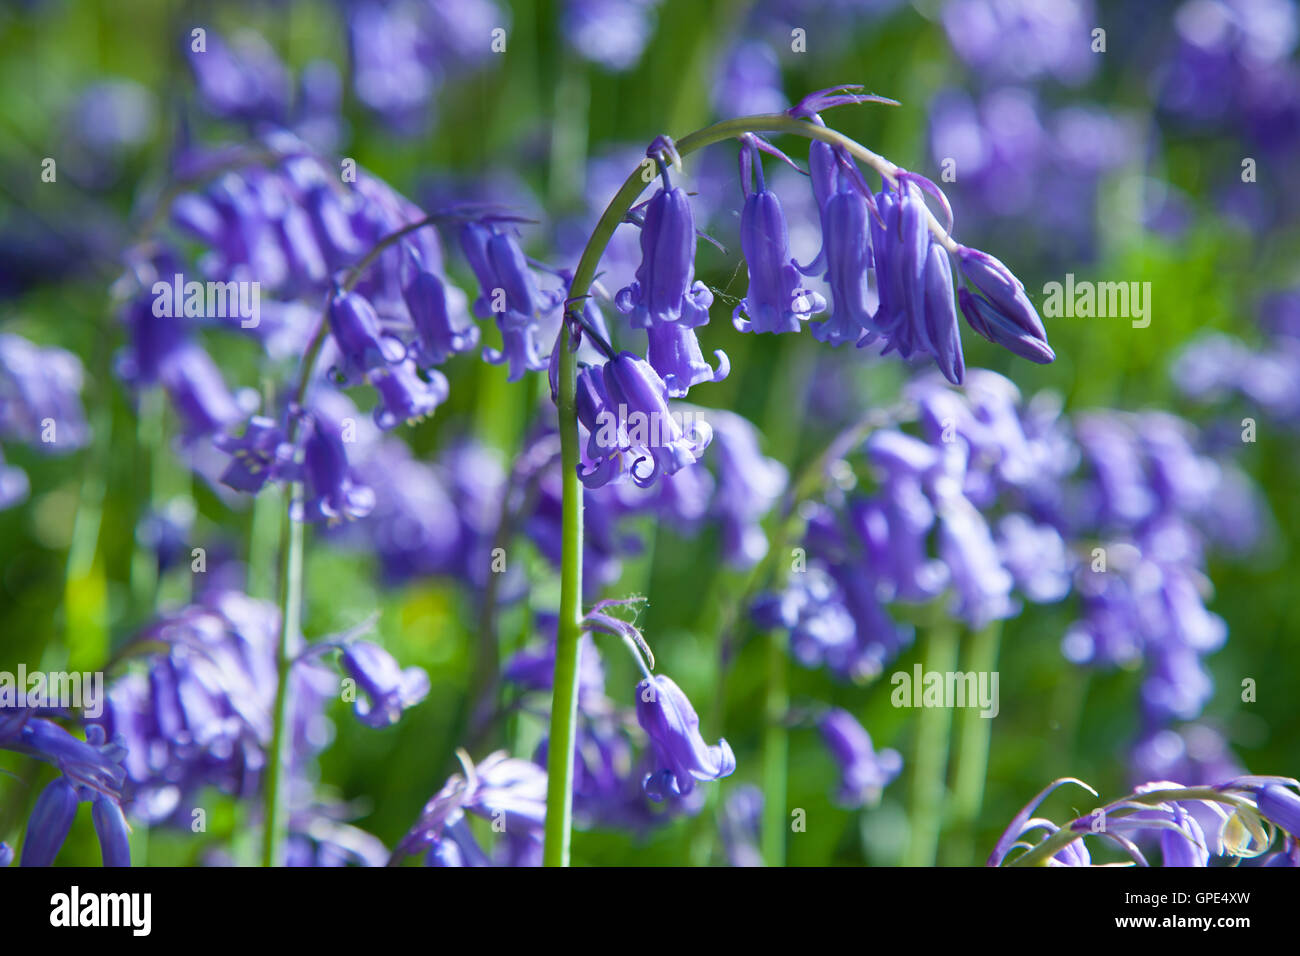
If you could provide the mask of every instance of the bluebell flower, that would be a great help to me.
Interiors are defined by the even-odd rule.
[[[126,752],[121,740],[115,737],[110,741],[101,726],[88,726],[84,742],[52,720],[33,716],[31,711],[5,711],[0,718],[0,747],[29,755],[57,767],[81,799],[90,799],[94,794],[118,795],[126,773],[121,765]]]
[[[20,865],[46,867],[51,865],[66,839],[76,815],[78,804],[77,794],[72,785],[63,777],[59,777],[46,786],[38,798],[28,822]]]
[[[271,736],[271,715],[277,687],[276,657],[280,628],[276,606],[233,591],[214,588],[204,592],[199,602],[162,616],[134,638],[142,645],[159,644],[166,650],[145,657],[146,672],[128,672],[109,685],[104,713],[90,730],[120,737],[125,746],[122,758],[124,809],[147,822],[190,826],[192,801],[209,786],[237,798],[254,798],[261,790]],[[326,704],[337,698],[338,678],[316,660],[300,659],[292,667],[288,730],[290,743],[289,778],[297,795],[305,792],[307,760],[327,744],[330,728],[323,715]],[[292,634],[288,652],[296,659],[303,647],[301,635]],[[101,809],[103,832],[113,834],[118,823]]]
[[[248,121],[283,122],[288,112],[291,84],[287,70],[264,39],[254,32],[241,33],[234,45],[229,45],[217,34],[209,29],[203,51],[187,50],[187,57],[196,79],[200,101],[208,111],[221,118]]]
[[[876,203],[885,225],[882,229],[873,220],[874,260],[879,286],[879,306],[870,328],[887,340],[886,351],[897,350],[904,359],[916,352],[932,355],[947,379],[958,385],[964,377],[964,362],[956,319],[951,269],[945,250],[931,239],[929,213],[915,180],[924,181],[908,173],[899,173],[898,189],[877,194]]]
[[[660,188],[646,205],[641,230],[642,259],[633,283],[618,292],[616,300],[617,307],[628,316],[634,328],[649,328],[658,323],[682,322],[688,327],[697,327],[708,323],[708,309],[713,300],[712,292],[701,282],[694,279],[694,262],[697,242],[694,217],[688,196],[682,187]]]
[[[962,274],[980,293],[975,295],[964,289],[959,290],[958,299],[963,316],[978,334],[1020,356],[1041,364],[1054,362],[1055,354],[1048,344],[1041,318],[1025,293],[1024,286],[1003,263],[986,253],[961,246],[957,254]]]
[[[474,315],[482,319],[493,317],[502,336],[502,350],[484,348],[484,360],[492,364],[507,364],[509,368],[508,381],[517,381],[528,370],[546,370],[549,354],[542,346],[541,315],[557,310],[564,293],[540,291],[527,259],[513,232],[500,232],[493,225],[470,221],[462,226],[459,235],[461,248],[480,285],[480,295],[473,304]]]
[[[342,436],[341,426],[322,411],[318,410],[309,415],[308,425],[310,432],[304,443],[303,461],[299,468],[305,488],[303,501],[295,502],[294,519],[336,524],[344,520],[364,517],[373,510],[375,502],[374,490],[357,480],[349,463]]]
[[[623,352],[602,366],[601,376],[606,404],[594,417],[597,427],[594,444],[588,447],[603,450],[607,456],[623,453],[627,455],[627,473],[636,485],[647,488],[662,476],[669,475],[697,461],[712,439],[712,431],[706,422],[692,420],[688,431],[673,415],[667,403],[668,391],[666,384],[649,364],[632,353]],[[614,468],[603,466],[591,471],[579,471],[583,479],[591,488],[606,483],[614,476]]]
[[[730,369],[729,359],[723,350],[714,350],[720,366],[715,370],[704,358],[695,330],[680,322],[656,324],[646,329],[648,341],[647,358],[654,370],[664,378],[668,396],[676,398],[684,397],[692,385],[708,382],[720,382],[728,376]]]
[[[338,290],[331,299],[328,312],[331,333],[345,363],[345,372],[352,381],[366,379],[373,370],[385,368],[403,358],[405,350],[399,342],[384,332],[373,305],[359,293]]]
[[[119,801],[100,793],[93,799],[92,818],[101,848],[102,864],[106,867],[130,867],[129,829]]]
[[[1259,811],[1266,817],[1294,837],[1300,836],[1300,796],[1291,788],[1274,783],[1269,783],[1258,788],[1255,792],[1256,801]]]
[[[292,456],[283,428],[274,420],[260,416],[253,416],[247,421],[242,435],[236,436],[224,432],[214,437],[216,447],[230,455],[232,459],[221,476],[221,481],[234,489],[249,493],[257,493],[267,481],[279,478]]]
[[[815,143],[810,158],[814,195],[818,202],[822,227],[822,247],[816,259],[801,271],[810,274],[824,263],[824,278],[831,290],[830,318],[811,327],[818,340],[836,347],[849,342],[864,344],[877,339],[875,321],[880,299],[878,290],[871,287],[870,277],[873,266],[873,223],[867,200],[839,170],[833,150],[825,144]]]
[[[454,774],[426,805],[419,818],[394,850],[393,859],[415,854],[424,854],[427,864],[441,866],[528,864],[536,862],[536,856],[520,845],[506,846],[510,838],[527,841],[539,839],[545,821],[547,776],[543,767],[529,761],[509,757],[503,752],[496,752],[475,765],[464,755],[465,774]],[[466,813],[473,813],[503,827],[506,838],[495,861],[475,840],[466,823]]]
[[[638,63],[653,32],[653,12],[661,0],[566,0],[562,17],[562,34],[573,49],[586,60],[611,71],[622,72],[630,69]]]
[[[379,395],[380,401],[374,412],[375,423],[382,429],[388,430],[405,423],[414,423],[430,415],[436,407],[448,398],[449,387],[446,377],[437,369],[429,369],[423,378],[414,362],[407,361],[391,365],[371,377],[371,381]]]
[[[742,182],[745,200],[741,221],[741,242],[749,274],[749,290],[733,312],[733,323],[739,331],[765,333],[798,332],[803,319],[826,308],[825,300],[818,294],[800,286],[799,273],[789,253],[788,230],[783,209],[777,195],[765,187],[760,151],[752,135],[745,141],[741,151]],[[757,178],[757,189],[750,181],[751,165]]]
[[[243,413],[228,389],[220,371],[212,359],[196,342],[190,341],[171,349],[162,359],[159,365],[159,380],[184,425],[186,436],[192,438],[210,435],[243,418]]]
[[[421,667],[402,668],[384,648],[368,641],[359,640],[348,643],[342,650],[339,661],[343,670],[356,684],[361,694],[356,699],[354,709],[359,720],[368,726],[378,728],[392,725],[399,720],[403,711],[423,700],[430,687],[428,675]]]
[[[446,284],[437,274],[423,267],[413,250],[410,254],[415,266],[414,275],[403,288],[403,295],[417,334],[418,359],[425,365],[439,365],[452,355],[473,348],[479,340],[479,329],[471,322],[461,327],[449,308]]]
[[[818,722],[821,735],[840,769],[841,783],[837,798],[842,805],[855,808],[878,801],[882,789],[902,772],[902,759],[898,752],[891,749],[876,751],[873,747],[870,735],[852,715],[843,709],[833,708],[825,713]]]
[[[0,840],[0,868],[8,867],[12,864],[14,857],[14,849],[7,843]]]
[[[734,773],[736,763],[733,751],[724,738],[715,745],[708,745],[700,734],[698,716],[688,698],[671,679],[661,674],[638,683],[636,709],[638,722],[649,736],[659,769],[644,778],[643,787],[647,795],[658,801],[670,796],[687,796],[695,789],[696,781],[716,780]]]
[[[718,488],[712,499],[710,510],[721,525],[723,558],[733,566],[744,568],[753,566],[767,554],[768,542],[761,523],[785,490],[788,482],[788,470],[777,460],[763,456],[758,445],[759,434],[755,426],[745,418],[730,412],[710,409],[707,413],[717,452],[715,456]],[[691,474],[692,469],[678,474]]]
[[[1167,867],[1205,867],[1209,865],[1210,850],[1204,832],[1194,816],[1180,802],[1172,802],[1170,822],[1174,828],[1161,830],[1160,841],[1163,865]]]
[[[0,334],[0,436],[21,441],[45,453],[58,454],[70,452],[84,446],[90,435],[80,397],[84,375],[81,361],[73,354],[57,347],[41,347],[15,334]],[[47,422],[54,422],[53,435],[47,435]]]

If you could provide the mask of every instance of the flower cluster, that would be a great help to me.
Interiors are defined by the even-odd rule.
[[[393,852],[394,860],[421,853],[428,866],[540,866],[546,803],[546,772],[536,764],[497,752],[476,764],[461,752],[464,775],[454,774],[426,805],[419,818]],[[493,855],[484,850],[471,830],[467,813],[493,821],[493,830],[506,834]]]
[[[1032,814],[1052,792],[1068,782],[1096,794],[1091,787],[1070,777],[1054,781],[1031,800],[1004,831],[988,860],[989,867],[1014,864],[1024,860],[1047,866],[1094,866],[1085,838],[1093,836],[1117,848],[1125,857],[1140,866],[1149,865],[1141,844],[1158,846],[1163,867],[1207,867],[1215,860],[1266,866],[1300,867],[1300,782],[1290,778],[1270,776],[1240,776],[1209,786],[1189,789],[1168,781],[1150,782],[1137,787],[1132,794],[1102,806],[1061,826]],[[1265,831],[1263,820],[1273,825],[1280,840]],[[1015,848],[1026,851],[1017,857],[1009,856]]]
[[[81,802],[92,803],[92,818],[100,845],[104,866],[130,866],[129,829],[123,810],[124,760],[129,754],[122,736],[109,736],[101,726],[87,723],[84,741],[31,708],[0,708],[0,748],[22,753],[56,767],[60,773],[38,796],[28,821],[20,866],[50,866],[65,842]],[[0,867],[12,860],[12,851],[0,844]]]
[[[65,454],[84,446],[90,436],[80,397],[83,379],[82,364],[76,356],[60,348],[38,346],[17,334],[0,333],[0,439],[19,442],[50,454]],[[26,474],[19,468],[6,464],[0,454],[0,510],[23,502],[30,487]]]
[[[108,734],[121,743],[119,780],[124,806],[135,816],[150,823],[191,827],[194,801],[209,786],[238,799],[253,801],[265,787],[277,682],[276,657],[281,625],[275,607],[233,590],[215,589],[204,592],[198,602],[153,622],[134,639],[141,649],[161,644],[166,650],[145,656],[143,669],[132,669],[109,685],[104,713],[91,726],[102,736]],[[374,838],[336,819],[340,811],[316,794],[310,769],[317,755],[333,738],[325,708],[339,693],[339,677],[317,659],[336,649],[344,682],[341,699],[353,702],[357,719],[369,727],[389,726],[428,692],[428,676],[419,668],[402,669],[383,647],[369,641],[341,637],[306,647],[300,636],[290,635],[289,652],[292,660],[288,763],[290,808],[289,859],[301,865],[352,861],[379,866],[387,856]]]

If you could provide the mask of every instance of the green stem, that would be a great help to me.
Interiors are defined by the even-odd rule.
[[[277,686],[272,738],[268,761],[268,777],[265,792],[265,825],[262,860],[263,866],[277,866],[283,863],[282,852],[287,825],[283,794],[283,778],[289,750],[289,724],[291,659],[289,649],[292,638],[300,629],[302,592],[303,524],[291,517],[292,505],[301,495],[300,485],[293,483],[285,494],[291,505],[284,510],[281,542],[282,566],[280,584],[281,627],[277,649]]]
[[[577,357],[568,346],[567,321],[560,331],[562,338],[559,367],[558,425],[561,438],[562,498],[562,551],[560,608],[548,754],[548,783],[544,862],[548,867],[568,864],[572,809],[572,780],[576,724],[578,641],[580,632],[582,539],[582,486],[577,474],[580,461],[576,398]],[[702,148],[750,132],[785,133],[823,141],[841,147],[893,184],[898,170],[895,165],[840,132],[780,113],[740,117],[726,120],[694,132],[675,142],[676,152],[683,157]],[[569,292],[568,309],[578,314],[582,301],[589,294],[600,260],[615,231],[648,184],[641,165],[631,173],[601,215],[575,269]],[[957,246],[932,215],[929,223],[939,242],[951,251]]]
[[[934,866],[943,822],[946,778],[952,715],[948,707],[920,707],[918,719],[912,768],[911,812],[909,841],[902,862],[905,866]],[[956,626],[950,621],[940,620],[930,627],[924,639],[923,668],[925,674],[953,672],[956,668],[958,643]]]
[[[576,384],[577,356],[565,343],[560,355],[558,412],[560,421],[562,486],[562,547],[560,604],[548,754],[548,783],[544,857],[545,866],[567,866],[569,862],[572,809],[572,785],[576,728],[583,544],[582,503],[583,490],[578,474],[580,459],[576,412]],[[560,334],[568,336],[563,327]]]
[[[284,811],[284,778],[289,746],[290,675],[292,662],[289,651],[290,643],[300,630],[301,623],[304,531],[301,523],[292,517],[302,494],[301,483],[293,482],[287,486],[281,529],[280,549],[279,604],[281,626],[277,649],[277,686],[273,709],[273,724],[264,797],[265,809],[262,862],[264,866],[280,865],[287,822]],[[432,215],[412,222],[383,237],[349,272],[341,284],[342,291],[350,291],[383,251],[410,233],[445,220],[446,216]],[[331,296],[327,293],[327,300],[314,333],[305,350],[292,400],[299,407],[304,403],[316,363],[329,331],[328,313]],[[296,448],[299,418],[291,410],[286,430],[287,444]]]
[[[950,862],[965,864],[972,862],[975,843],[975,825],[982,807],[993,718],[981,716],[981,708],[969,706],[958,712],[957,748],[952,801],[952,816],[955,833]],[[1002,626],[1000,621],[994,621],[972,634],[967,642],[964,672],[980,674],[993,672],[996,667]]]
[[[785,866],[787,815],[787,773],[789,742],[786,721],[789,701],[788,680],[788,655],[784,636],[779,630],[768,633],[768,672],[764,711],[765,721],[763,741],[762,772],[764,803],[761,830],[761,850],[765,864],[770,867]]]

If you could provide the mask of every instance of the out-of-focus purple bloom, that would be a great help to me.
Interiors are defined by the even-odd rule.
[[[758,432],[752,423],[736,414],[719,410],[709,410],[707,414],[716,446],[717,491],[713,496],[711,510],[722,525],[723,553],[729,564],[738,567],[751,567],[766,555],[769,545],[760,523],[785,490],[788,479],[787,470],[780,462],[762,455],[758,443]]]
[[[841,771],[841,783],[837,798],[841,804],[854,808],[876,802],[882,790],[902,771],[902,759],[899,753],[891,749],[877,751],[873,748],[870,735],[853,716],[843,709],[833,708],[825,713],[818,724],[822,737]]]
[[[0,454],[0,511],[21,504],[28,496],[30,489],[30,484],[26,474],[22,469],[7,465]]]
[[[943,25],[956,52],[975,71],[1005,80],[1030,80],[1046,74],[1075,86],[1091,77],[1095,64],[1091,34],[1096,18],[1091,0],[1068,0],[1045,6],[1033,0],[948,0],[942,11]]]
[[[574,50],[585,59],[612,71],[621,72],[632,68],[638,63],[653,31],[655,9],[661,0],[566,0],[562,17],[563,33]]]
[[[242,435],[236,436],[226,433],[218,434],[214,440],[216,447],[232,456],[232,460],[221,476],[222,482],[237,490],[255,494],[270,480],[278,478],[291,459],[291,452],[284,431],[274,420],[255,415],[248,420]]]
[[[45,452],[56,454],[66,453],[82,447],[89,438],[89,430],[82,408],[80,394],[83,381],[83,370],[80,360],[71,353],[57,347],[40,347],[17,335],[0,333],[0,436],[21,441]]]
[[[728,52],[720,65],[712,96],[715,111],[722,116],[739,116],[782,112],[788,106],[782,87],[780,64],[773,47],[759,40],[745,39],[740,41]]]
[[[1005,516],[998,524],[997,544],[1000,561],[1012,575],[1019,590],[1033,603],[1053,603],[1065,597],[1070,591],[1072,574],[1076,563],[1059,531],[1050,525],[1036,524],[1023,514],[1016,513]]]
[[[404,710],[422,701],[427,694],[430,686],[427,673],[420,667],[401,668],[395,659],[383,648],[369,641],[354,641],[343,647],[340,659],[341,668],[356,684],[362,696],[357,696],[355,702],[355,714],[361,722],[373,728],[382,728],[396,723]]]
[[[470,765],[466,757],[466,775],[454,774],[426,805],[419,818],[394,851],[394,858],[414,854],[425,854],[428,865],[493,865],[494,861],[478,844],[466,825],[466,813],[473,813],[501,826],[507,838],[498,857],[500,865],[535,864],[538,859],[527,849],[526,842],[538,840],[545,818],[546,772],[533,762],[509,757],[503,752],[496,752],[476,765]],[[507,846],[511,839],[526,840],[525,846]],[[445,847],[448,841],[455,842],[456,850]]]
[[[984,519],[965,497],[954,494],[943,501],[939,509],[939,548],[942,558],[949,569],[956,596],[954,612],[977,630],[993,620],[1010,617],[1017,612],[1019,606],[1009,597],[1014,579],[1000,562],[995,543]]]
[[[228,389],[215,361],[195,342],[191,341],[170,350],[162,360],[159,367],[159,381],[185,426],[186,437],[193,438],[207,436],[219,431],[243,417],[243,413]]]
[[[331,524],[368,515],[373,509],[376,500],[373,489],[358,482],[350,466],[344,444],[341,425],[321,410],[310,415],[308,425],[310,432],[304,443],[304,456],[301,468],[305,489],[303,501],[295,503],[295,519]]]
[[[646,776],[643,783],[646,794],[657,801],[670,796],[687,796],[694,790],[696,781],[716,780],[734,773],[736,765],[734,754],[725,739],[711,746],[704,741],[699,729],[699,718],[687,697],[671,679],[662,674],[637,684],[637,721],[649,736],[660,769]]]
[[[426,372],[427,379],[421,375],[414,362],[407,361],[389,366],[371,379],[379,395],[381,403],[375,409],[374,420],[381,429],[392,429],[404,423],[414,423],[428,416],[449,396],[449,386],[446,378],[439,370],[431,369]]]
[[[245,799],[257,794],[263,781],[272,730],[270,719],[278,681],[275,667],[280,621],[275,607],[233,591],[209,590],[200,602],[162,617],[138,636],[139,642],[160,642],[167,650],[147,657],[148,672],[131,671],[109,685],[107,705],[94,730],[120,735],[125,745],[125,806],[134,814],[152,823],[167,821],[189,828],[190,804],[206,786]],[[291,793],[298,804],[307,785],[306,763],[329,740],[329,726],[322,713],[327,702],[337,696],[338,678],[315,660],[297,660],[292,669],[292,710],[289,717]],[[303,647],[300,635],[290,635],[290,656],[297,657]]]
[[[253,31],[240,32],[229,45],[217,34],[208,30],[203,51],[195,50],[192,43],[188,45],[187,56],[198,86],[201,103],[217,117],[253,122],[262,121],[281,123],[287,117],[291,85],[288,72],[265,40]]]
[[[553,682],[556,646],[553,638],[541,648],[520,650],[511,657],[503,669],[503,678],[527,690],[540,691],[551,691]],[[589,634],[583,634],[579,644],[579,700],[584,706],[593,705],[604,700],[605,680],[604,669],[597,649]]]
[[[434,273],[416,264],[413,278],[403,287],[403,295],[416,330],[419,358],[425,365],[438,365],[454,354],[469,350],[477,344],[479,337],[478,328],[471,323],[462,326],[449,307],[446,284]]]
[[[764,865],[759,842],[763,803],[762,790],[753,785],[745,784],[734,788],[724,801],[721,832],[728,861],[733,867],[758,867]]]

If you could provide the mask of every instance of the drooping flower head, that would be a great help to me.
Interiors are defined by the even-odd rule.
[[[749,273],[749,290],[733,312],[733,324],[741,332],[774,333],[799,331],[803,319],[825,309],[825,301],[819,294],[800,286],[799,272],[789,254],[788,231],[784,212],[777,194],[765,187],[759,140],[750,133],[743,138],[740,156],[742,188],[745,198],[741,222],[741,242]]]
[[[680,422],[668,406],[668,387],[650,365],[632,353],[624,352],[611,359],[601,368],[599,386],[589,377],[581,393],[581,406],[584,423],[596,427],[587,447],[588,457],[595,460],[587,467],[580,467],[580,475],[589,487],[598,487],[626,473],[637,486],[649,487],[661,476],[670,475],[697,461],[712,439],[712,432],[706,421]]]
[[[614,301],[635,328],[644,328],[648,335],[648,360],[666,384],[671,397],[684,397],[692,385],[708,381],[721,381],[729,372],[729,363],[724,352],[716,351],[720,367],[715,371],[704,359],[694,329],[707,323],[714,294],[693,276],[697,240],[694,217],[688,196],[682,188],[672,186],[664,157],[676,151],[661,136],[646,153],[659,163],[664,184],[647,203],[640,223],[642,259],[634,281],[618,293]]]
[[[1025,293],[1024,286],[1003,263],[986,253],[966,247],[959,247],[958,256],[962,274],[978,291],[978,295],[961,288],[958,294],[961,311],[970,325],[978,334],[1018,355],[1040,364],[1054,362],[1055,354],[1048,344],[1045,330],[1036,310]]]
[[[715,745],[708,745],[701,736],[698,715],[687,697],[671,679],[662,674],[642,680],[637,686],[637,720],[650,738],[659,768],[645,777],[643,784],[646,794],[656,800],[689,795],[695,789],[696,781],[716,780],[734,773],[736,765],[734,753],[724,738]]]
[[[427,673],[420,667],[401,668],[397,661],[383,648],[372,642],[360,640],[347,643],[339,657],[342,669],[355,683],[360,693],[355,700],[355,714],[367,726],[378,728],[392,725],[399,720],[403,711],[424,699],[430,687]]]
[[[897,751],[890,749],[875,751],[868,733],[851,714],[841,708],[832,708],[823,715],[818,724],[822,737],[841,771],[841,785],[837,795],[839,802],[848,807],[858,807],[877,801],[883,788],[901,773],[902,759]]]

